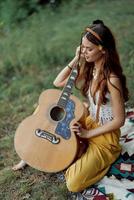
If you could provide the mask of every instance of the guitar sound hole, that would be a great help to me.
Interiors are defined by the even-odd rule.
[[[55,121],[59,121],[63,119],[65,114],[65,113],[64,109],[57,106],[55,107],[53,107],[50,113],[51,118]]]

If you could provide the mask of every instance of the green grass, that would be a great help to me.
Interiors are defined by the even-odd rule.
[[[0,192],[0,199],[9,200],[20,200],[24,199],[37,200],[66,200],[68,197],[68,192],[65,183],[57,179],[55,174],[47,174],[28,167],[24,171],[12,172],[11,167],[20,160],[14,149],[14,133],[19,123],[27,116],[32,114],[37,104],[40,93],[45,89],[53,87],[53,80],[59,72],[74,56],[76,47],[79,45],[81,33],[86,25],[90,24],[95,19],[100,18],[112,29],[117,41],[117,45],[121,60],[125,75],[126,74],[131,97],[128,106],[133,106],[134,98],[134,91],[133,87],[134,83],[134,52],[133,48],[134,44],[134,31],[133,27],[134,21],[134,2],[131,0],[114,0],[110,1],[104,0],[85,0],[81,1],[77,0],[65,2],[60,7],[55,10],[53,10],[47,7],[34,14],[19,24],[12,24],[6,23],[6,19],[0,23],[0,107]],[[79,94],[74,90],[75,95]],[[70,196],[68,200],[72,200]]]

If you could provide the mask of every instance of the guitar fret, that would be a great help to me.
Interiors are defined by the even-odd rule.
[[[58,105],[63,108],[65,108],[66,104],[66,102],[61,100],[60,100],[57,105]]]
[[[66,96],[68,96],[68,93],[64,92],[63,94]]]
[[[72,89],[72,86],[70,90],[70,88],[66,88],[64,91],[69,94],[68,95],[68,97],[71,93]]]
[[[69,85],[67,85],[67,88],[71,89],[71,86]]]
[[[75,77],[71,76],[70,79],[75,80]]]
[[[71,73],[67,83],[65,87],[64,88],[59,100],[58,105],[64,108],[65,108],[66,105],[70,95],[71,95],[71,92],[74,85],[74,82],[77,76],[78,72],[76,68],[74,69],[73,69]]]
[[[66,100],[66,98],[62,96],[61,99]]]

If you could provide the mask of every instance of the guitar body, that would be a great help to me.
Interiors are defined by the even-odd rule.
[[[22,160],[23,160],[29,165],[39,170],[47,172],[57,172],[62,170],[68,167],[73,161],[76,156],[78,147],[76,135],[70,131],[70,124],[81,119],[84,113],[84,108],[83,104],[79,100],[79,99],[72,95],[70,97],[65,108],[64,109],[57,105],[58,100],[61,94],[61,91],[56,89],[48,89],[41,93],[39,100],[39,106],[38,110],[35,114],[28,117],[21,122],[16,131],[15,138],[14,142],[16,151]]]

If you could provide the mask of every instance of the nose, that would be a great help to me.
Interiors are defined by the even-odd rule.
[[[82,50],[83,55],[86,51],[86,48],[84,46],[82,49]]]

